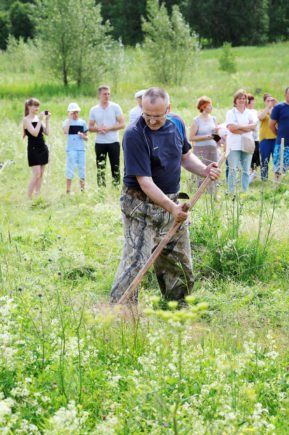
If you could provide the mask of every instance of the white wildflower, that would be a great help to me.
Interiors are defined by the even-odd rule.
[[[20,427],[17,429],[15,431],[16,434],[28,434],[30,435],[35,434],[39,434],[41,433],[35,425],[30,423],[25,419],[22,419],[20,423]]]
[[[87,419],[89,414],[81,409],[79,405],[77,408],[74,401],[70,401],[66,408],[62,407],[48,421],[47,428],[44,433],[48,435],[61,435],[65,434],[69,435],[74,434],[78,434],[83,427],[85,422]]]
[[[279,353],[277,351],[273,350],[267,353],[266,354],[265,356],[270,359],[274,361],[279,357]]]
[[[95,429],[92,433],[95,435],[113,435],[117,434],[117,429],[119,426],[119,422],[116,416],[112,415],[108,415],[104,421],[96,425]]]

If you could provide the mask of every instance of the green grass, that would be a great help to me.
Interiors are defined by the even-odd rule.
[[[89,108],[96,103],[95,89],[78,90],[74,87],[65,90],[36,64],[33,71],[18,67],[2,53],[0,72],[1,79],[9,72],[7,87],[1,84],[0,162],[11,161],[0,174],[0,431],[16,433],[77,434],[197,434],[224,433],[287,434],[289,425],[288,324],[289,305],[288,290],[289,268],[288,226],[289,216],[289,178],[285,176],[279,189],[273,190],[272,179],[265,185],[255,180],[245,200],[239,196],[234,204],[227,196],[224,173],[219,186],[220,201],[215,203],[206,195],[199,201],[191,215],[190,232],[196,281],[192,308],[179,314],[172,308],[162,312],[156,299],[159,292],[154,274],[150,270],[141,284],[139,313],[110,311],[107,302],[122,248],[122,223],[118,200],[119,189],[112,187],[110,173],[107,167],[107,188],[97,188],[93,139],[90,134],[87,150],[87,191],[80,194],[76,177],[73,182],[73,196],[65,195],[65,141],[61,129],[68,103],[75,99],[81,105],[83,118],[87,120]],[[182,87],[168,87],[174,111],[182,115],[188,126],[196,113],[195,104],[198,96],[205,93],[213,98],[217,118],[220,123],[230,107],[233,92],[241,86],[251,91],[262,90],[257,96],[257,106],[262,107],[261,92],[270,91],[280,100],[287,84],[288,43],[258,48],[254,47],[234,49],[239,71],[233,76],[218,71],[219,49],[201,52],[198,67]],[[29,203],[26,197],[26,190],[30,175],[21,128],[24,100],[33,92],[52,113],[50,134],[51,162],[45,176],[41,197]],[[126,113],[134,104],[133,95],[136,90],[151,85],[141,50],[126,50],[126,65],[113,96]],[[195,189],[188,174],[183,174],[181,190],[192,195]],[[203,304],[208,304],[208,310],[198,311]]]

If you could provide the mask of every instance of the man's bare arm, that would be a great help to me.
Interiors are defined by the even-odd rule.
[[[183,204],[176,204],[158,188],[154,182],[151,177],[143,176],[136,176],[137,180],[142,190],[153,202],[172,214],[177,222],[181,222],[186,220],[188,216],[186,212],[183,209]]]

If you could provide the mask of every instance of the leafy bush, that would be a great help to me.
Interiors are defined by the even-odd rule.
[[[7,50],[5,54],[8,58],[7,69],[11,69],[12,64],[14,72],[24,73],[28,73],[32,74],[41,69],[39,59],[41,55],[41,50],[38,46],[35,41],[30,40],[25,42],[23,36],[18,39],[11,35],[9,35],[8,39]]]
[[[186,23],[177,5],[173,6],[171,17],[163,3],[160,7],[158,0],[149,0],[147,4],[147,19],[143,21],[143,30],[145,34],[145,38],[144,47],[148,55],[148,60],[152,77],[159,82],[164,83],[168,83],[181,84],[187,72],[193,67],[194,59],[199,50],[199,46],[196,34],[192,34],[190,28]]]
[[[218,209],[212,209],[211,214],[203,214],[199,219],[195,221],[192,231],[192,238],[198,264],[197,269],[202,275],[209,276],[215,276],[220,279],[225,278],[231,278],[245,282],[253,282],[257,277],[264,280],[269,272],[267,267],[268,251],[268,242],[270,234],[270,221],[267,226],[263,222],[265,212],[262,208],[262,201],[260,206],[259,223],[259,230],[255,236],[251,234],[249,236],[240,231],[242,220],[242,204],[237,200],[236,204],[229,205],[227,221],[224,226],[224,219]]]
[[[219,66],[220,70],[230,73],[234,73],[237,71],[235,59],[231,49],[232,48],[231,43],[225,42],[222,47],[222,53],[219,60]]]

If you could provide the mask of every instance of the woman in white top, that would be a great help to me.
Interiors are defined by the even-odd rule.
[[[228,160],[229,165],[228,186],[229,193],[235,194],[236,189],[237,171],[241,165],[242,173],[241,182],[243,191],[247,192],[249,185],[250,167],[252,158],[252,154],[242,151],[241,142],[241,138],[243,135],[253,140],[253,132],[256,128],[251,111],[246,109],[247,95],[244,90],[240,89],[235,93],[233,98],[234,108],[228,111],[226,117],[226,126],[228,130],[227,145],[229,151]]]
[[[194,118],[190,128],[190,134],[189,139],[194,147],[194,154],[197,155],[202,162],[207,165],[218,160],[218,154],[216,138],[218,129],[215,117],[211,116],[212,108],[212,100],[206,96],[201,96],[197,102],[197,108],[200,112],[200,115]],[[215,191],[215,183],[212,183],[208,190],[211,193]],[[204,179],[199,178],[199,185]]]

